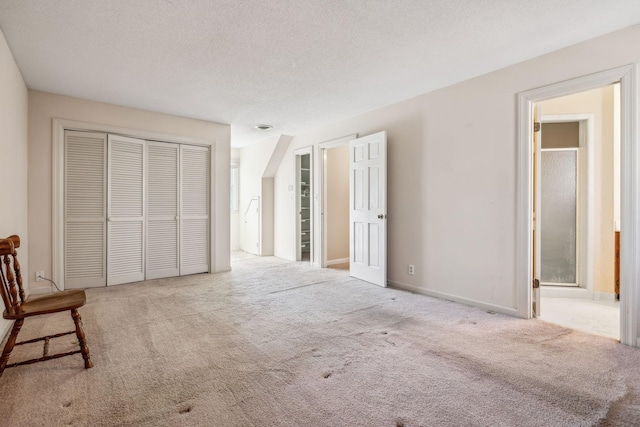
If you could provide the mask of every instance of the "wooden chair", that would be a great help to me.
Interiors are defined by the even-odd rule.
[[[0,277],[1,283],[0,290],[5,307],[3,318],[15,321],[12,329],[0,358],[0,377],[5,368],[34,363],[71,355],[81,353],[84,359],[84,364],[86,369],[93,367],[78,308],[84,305],[86,301],[85,291],[81,290],[68,290],[44,296],[26,299],[17,254],[15,249],[20,247],[20,238],[14,235],[0,241]],[[16,343],[16,339],[26,317],[62,312],[70,310],[75,326],[75,331],[64,332]],[[14,346],[36,342],[44,340],[44,349],[42,357],[15,363],[7,364]],[[75,351],[48,355],[49,340],[74,333],[77,335],[80,349]]]

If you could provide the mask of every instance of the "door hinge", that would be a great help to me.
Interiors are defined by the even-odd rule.
[[[540,283],[538,279],[533,279],[533,289],[536,289],[540,287]]]
[[[539,132],[541,129],[541,123],[539,122],[534,122],[534,124],[533,131],[535,132]]]

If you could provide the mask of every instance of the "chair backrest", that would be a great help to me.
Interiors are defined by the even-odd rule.
[[[25,300],[25,295],[19,262],[17,256],[16,248],[20,248],[20,238],[16,234],[5,239],[0,240],[0,279],[1,283],[0,290],[5,307],[8,314],[16,314],[20,306]]]

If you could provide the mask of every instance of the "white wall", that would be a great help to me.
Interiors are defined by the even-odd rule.
[[[27,288],[30,281],[29,270],[29,241],[27,215],[28,200],[27,196],[28,188],[28,91],[20,72],[8,47],[2,31],[0,32],[0,158],[2,162],[0,169],[0,199],[4,207],[0,211],[0,237],[6,237],[17,233],[21,238],[21,247],[18,251],[23,273],[24,282]],[[0,318],[0,338],[4,336],[12,322]]]
[[[211,214],[213,218],[215,241],[211,242],[214,259],[213,272],[230,270],[230,236],[229,227],[230,221],[229,200],[230,148],[230,127],[225,125],[101,103],[36,91],[29,91],[29,184],[28,198],[29,206],[28,215],[30,252],[28,276],[33,277],[36,271],[45,271],[45,275],[52,272],[52,119],[56,118],[128,128],[197,138],[215,143],[214,159],[216,163],[211,167],[215,184],[212,193],[215,209]]]
[[[386,129],[388,135],[388,278],[396,285],[420,292],[449,298],[506,313],[517,314],[515,273],[516,165],[516,137],[517,93],[538,87],[639,61],[640,25],[626,29],[409,100],[374,111],[294,137],[284,161],[275,177],[275,255],[294,260],[293,230],[294,210],[286,188],[294,182],[292,150],[317,143],[354,133],[364,136]],[[414,264],[417,272],[412,276],[407,273],[407,264]]]
[[[247,208],[250,202],[253,197],[262,197],[263,175],[266,168],[279,141],[279,136],[274,136],[251,146],[245,147],[240,150],[240,207],[239,211],[240,237],[240,241],[241,249],[247,252],[255,254],[261,254],[260,247],[260,230],[259,223],[261,219],[260,213],[250,212],[254,215],[247,219]],[[259,224],[253,224],[254,219]],[[248,219],[251,223],[244,222]]]

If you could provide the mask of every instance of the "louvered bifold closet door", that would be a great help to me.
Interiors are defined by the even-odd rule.
[[[147,190],[146,279],[150,279],[176,276],[180,275],[179,266],[179,230],[178,226],[179,166],[179,145],[175,144],[155,142],[147,142]]]
[[[108,168],[108,198],[107,243],[107,285],[112,285],[144,280],[145,276],[144,263],[145,258],[144,243],[144,217],[145,195],[144,190],[145,172],[144,174],[145,141],[121,136],[109,135],[108,140],[109,145],[108,150],[109,157]]]
[[[210,159],[209,148],[181,145],[180,156],[181,160],[180,225],[180,249],[180,275],[209,272],[209,229]]]
[[[102,286],[106,285],[106,255],[105,251],[106,221],[106,163],[107,135],[97,133],[65,131],[64,188],[65,195],[64,214],[65,221],[64,240],[64,287],[69,289]]]

